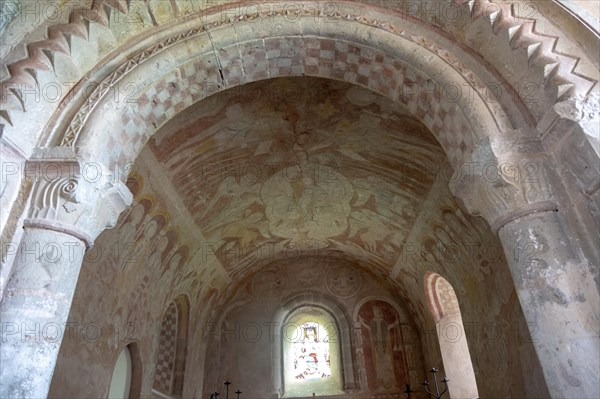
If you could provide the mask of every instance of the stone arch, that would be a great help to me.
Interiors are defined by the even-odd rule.
[[[343,309],[333,298],[319,292],[305,292],[307,293],[298,294],[287,299],[275,314],[273,318],[273,322],[275,326],[274,333],[274,342],[272,355],[273,373],[273,377],[274,385],[279,395],[283,395],[283,371],[282,366],[283,352],[282,354],[283,344],[282,329],[290,315],[300,308],[307,307],[317,307],[329,314],[337,325],[337,329],[339,334],[343,382],[342,385],[343,390],[356,388],[354,372],[353,358],[351,348],[351,339],[352,325]]]
[[[519,96],[505,76],[481,60],[479,54],[466,47],[452,45],[452,52],[442,49],[451,43],[435,30],[423,30],[427,23],[409,18],[400,10],[391,11],[373,7],[368,18],[361,17],[352,2],[336,2],[338,13],[334,16],[340,23],[323,25],[311,15],[297,14],[300,24],[279,24],[290,14],[274,6],[261,32],[253,29],[252,18],[246,16],[226,21],[220,20],[219,13],[227,11],[227,6],[208,14],[201,24],[192,17],[178,23],[168,23],[152,38],[140,39],[113,62],[100,65],[90,76],[101,79],[97,86],[91,79],[81,81],[74,93],[53,116],[39,145],[72,147],[80,164],[103,167],[101,184],[123,180],[137,155],[152,133],[177,112],[218,91],[233,88],[248,82],[280,76],[310,75],[342,80],[377,91],[405,107],[434,133],[459,176],[466,176],[469,182],[481,178],[482,171],[464,170],[474,164],[493,165],[499,172],[504,192],[499,195],[484,189],[479,202],[466,197],[465,202],[471,213],[484,216],[496,231],[515,218],[526,214],[558,209],[556,195],[546,176],[515,205],[512,197],[516,187],[510,180],[511,170],[501,170],[503,158],[514,158],[510,142],[526,141],[534,144],[518,150],[520,155],[543,152],[529,103]],[[481,15],[493,14],[494,21],[504,27],[515,23],[510,11],[479,6],[468,10],[481,21]],[[362,75],[356,71],[348,77],[341,71],[357,69],[348,56],[357,51],[359,58],[366,53],[370,62]],[[448,94],[438,94],[448,87],[464,87],[469,91],[469,97],[456,101]],[[128,102],[114,100],[124,84],[133,84],[137,89]],[[452,181],[454,194],[461,197],[469,196],[470,187],[457,179]],[[492,87],[510,87],[510,94],[496,98]],[[544,158],[538,162],[546,170],[550,161]],[[250,39],[238,44],[239,32]],[[330,48],[335,39],[344,49]],[[260,65],[260,70],[251,71],[248,65]],[[388,77],[394,84],[386,84],[380,76]],[[152,108],[167,116],[151,115]],[[144,76],[161,76],[150,82]],[[108,138],[102,132],[111,132]],[[123,125],[123,129],[112,128]]]
[[[242,21],[237,26],[215,22],[199,29],[189,22],[162,32],[163,41],[146,48],[139,49],[108,75],[89,98],[83,98],[60,117],[46,145],[75,146],[84,155],[94,146],[106,143],[110,147],[123,140],[129,143],[122,151],[106,149],[111,158],[102,160],[107,167],[116,163],[125,169],[128,162],[132,162],[149,136],[168,119],[191,104],[219,91],[254,81],[281,76],[308,75],[346,81],[376,91],[406,107],[436,135],[454,166],[459,165],[463,159],[483,137],[480,132],[489,137],[497,136],[501,132],[525,126],[529,118],[520,101],[499,103],[485,85],[488,80],[496,82],[497,78],[487,72],[478,74],[469,68],[478,66],[470,53],[459,49],[455,55],[441,50],[444,39],[432,33],[427,38],[407,33],[411,28],[422,32],[422,28],[396,15],[388,28],[356,21],[318,26],[308,18],[303,19],[303,32],[290,25],[290,32],[269,32],[277,29],[277,17],[260,33],[241,43],[232,39],[236,30],[249,30],[252,26],[250,22]],[[137,92],[128,103],[114,101],[119,89],[119,83],[135,84]],[[102,136],[100,125],[120,121],[126,128],[110,137]],[[464,86],[473,91],[457,99],[442,91]],[[376,48],[365,43],[364,35],[368,33],[374,42],[398,44]],[[112,108],[114,112],[100,116],[98,110]],[[149,83],[144,76],[162,76]],[[502,107],[512,110],[511,120]],[[458,58],[468,60],[472,65],[463,64]],[[381,13],[378,17],[385,21],[390,20]],[[98,127],[93,129],[85,128],[91,123]],[[159,110],[160,115],[153,115],[151,110]],[[195,49],[193,53],[186,52],[190,47]],[[424,64],[419,58],[430,60]],[[399,26],[407,29],[400,33]]]
[[[470,398],[475,398],[479,397],[478,391],[464,328],[458,300],[454,290],[448,281],[436,273],[428,272],[424,278],[424,286],[428,306],[435,323],[445,371],[450,380],[449,389],[451,397]]]
[[[519,15],[518,10],[507,4],[484,0],[475,3],[464,0],[455,0],[431,5],[432,0],[424,0],[423,4],[389,5],[368,1],[342,1],[328,2],[326,9],[315,8],[314,4],[303,5],[301,1],[292,9],[283,10],[290,20],[303,13],[321,21],[338,20],[371,23],[386,29],[390,24],[385,20],[378,20],[372,13],[365,14],[359,3],[369,3],[371,9],[399,15],[405,20],[415,20],[428,24],[434,23],[449,33],[462,45],[470,47],[490,64],[495,64],[499,71],[514,86],[520,82],[513,76],[527,72],[536,81],[547,78],[549,89],[539,95],[548,98],[540,102],[544,113],[549,102],[570,95],[588,92],[596,81],[576,71],[577,62],[582,53],[581,49],[573,56],[559,52],[553,44],[556,37],[538,32],[535,25],[538,14]],[[18,124],[29,105],[23,95],[24,86],[60,81],[69,78],[83,76],[83,72],[99,61],[109,48],[139,33],[139,27],[128,26],[129,14],[137,10],[112,1],[103,0],[94,3],[91,7],[74,7],[60,11],[55,24],[48,27],[46,39],[28,43],[28,55],[23,59],[11,63],[8,69],[10,78],[3,83],[6,109],[1,115],[8,125]],[[200,16],[209,23],[211,14],[221,12],[229,16],[227,23],[260,19],[283,13],[281,9],[269,4],[264,8],[253,5],[246,7],[235,2],[225,2],[215,9],[199,10],[197,5],[180,8],[172,4],[164,9],[160,18],[152,17],[149,26],[159,26],[163,29],[173,23],[180,24]],[[551,14],[562,21],[574,19],[567,6],[546,2],[538,11]],[[576,29],[573,23],[565,23],[564,30],[571,37]],[[592,36],[591,42],[595,39],[592,30],[579,29],[579,33]],[[64,77],[59,73],[57,65],[67,69]],[[515,58],[507,61],[505,54],[511,55]],[[72,42],[65,40],[66,35],[73,38]],[[145,13],[157,12],[149,8]],[[499,46],[506,51],[495,51]]]
[[[122,180],[151,132],[158,127],[143,121],[137,108],[107,100],[120,92],[115,86],[133,84],[136,92],[128,100],[154,101],[156,96],[136,96],[141,91],[170,96],[173,88],[177,91],[189,81],[186,68],[197,68],[188,55],[189,66],[176,60],[182,48],[195,48],[205,57],[198,61],[207,84],[200,92],[179,92],[170,103],[169,115],[215,92],[260,79],[301,74],[344,80],[375,90],[399,102],[398,87],[410,87],[411,98],[415,84],[419,88],[417,96],[427,103],[440,95],[426,85],[443,88],[464,86],[469,93],[469,100],[454,101],[448,92],[432,106],[421,107],[418,100],[408,98],[404,105],[436,135],[458,174],[471,174],[459,169],[474,163],[494,163],[515,141],[534,143],[518,150],[521,154],[543,152],[540,135],[551,140],[559,134],[557,120],[565,121],[570,127],[571,138],[586,147],[585,156],[591,156],[588,146],[578,136],[594,138],[586,122],[569,116],[568,109],[586,105],[574,96],[588,96],[597,82],[575,71],[578,58],[557,52],[553,45],[555,37],[542,35],[535,31],[534,18],[524,23],[510,7],[486,0],[476,3],[458,0],[450,3],[457,17],[443,22],[443,28],[453,33],[458,45],[430,26],[432,22],[410,9],[369,6],[367,16],[357,1],[335,1],[334,13],[324,15],[339,23],[327,24],[315,17],[315,10],[300,3],[296,11],[270,3],[267,11],[252,9],[252,15],[240,14],[236,2],[203,12],[200,25],[194,11],[178,12],[154,23],[162,27],[153,37],[137,37],[127,43],[131,46],[109,62],[97,63],[69,94],[51,117],[45,111],[42,124],[37,123],[33,141],[10,136],[20,157],[26,160],[34,147],[66,146],[75,148],[80,163],[103,165],[103,182]],[[48,73],[48,61],[40,61],[40,54],[68,52],[60,32],[85,37],[82,28],[88,20],[110,28],[108,13],[108,9],[96,4],[92,10],[78,9],[71,13],[69,24],[53,28],[49,40],[32,44],[30,57],[11,65],[12,78],[2,84],[9,110],[1,114],[11,127],[16,127],[9,114],[26,110],[19,85],[27,86]],[[411,64],[410,74],[386,69],[374,62],[365,76],[352,78],[339,76],[326,44],[332,38],[353,45],[375,44],[380,52],[371,59],[398,60]],[[504,211],[513,204],[502,204],[502,195],[479,203],[465,201],[472,214],[483,214],[497,231],[515,215],[502,217],[484,208],[491,203]],[[543,198],[526,197],[516,215],[555,210],[557,201],[545,199],[558,194],[546,189],[545,180],[537,188]],[[276,44],[296,39],[309,41],[318,37],[324,39],[317,47],[288,45],[283,48],[299,49],[304,60],[308,51],[319,52],[314,61],[295,65],[294,54],[283,54]],[[573,195],[573,202],[597,191],[597,183],[581,164],[576,166],[583,174],[579,178],[586,189]],[[254,65],[256,43],[261,57],[265,55],[265,69],[246,75],[245,57]],[[541,88],[532,99],[518,89],[522,79],[531,79]],[[152,86],[142,78],[144,66],[148,76],[173,73],[175,79],[164,79]],[[505,65],[495,48],[498,44],[523,65]],[[403,75],[395,85],[387,85],[369,76]],[[102,131],[111,131],[115,123],[130,126],[110,137],[102,136]],[[265,46],[270,41],[276,42],[272,50],[280,55],[271,59]],[[13,201],[19,189],[17,184],[7,192],[7,199]],[[464,196],[465,187],[457,184],[452,188],[456,195]],[[510,172],[503,169],[500,177],[510,185]],[[252,24],[257,17],[265,28],[257,31]],[[107,156],[100,160],[97,155],[103,147]],[[561,101],[564,106],[560,109],[547,110]],[[238,18],[223,19],[221,13],[232,14]],[[117,8],[115,12],[128,14],[127,8]],[[476,145],[486,150],[471,154]],[[174,62],[177,66],[174,71],[165,66]],[[294,19],[299,24],[280,24]],[[238,38],[249,38],[247,42],[237,43]],[[477,31],[487,39],[477,40]],[[496,88],[505,94],[497,98]],[[90,120],[97,128],[88,129]],[[580,222],[586,215],[575,215]],[[43,125],[46,133],[38,137]],[[434,7],[435,13],[447,10]],[[303,67],[294,71],[291,65]],[[36,76],[37,69],[45,72]]]
[[[105,77],[89,96],[77,95],[55,115],[43,145],[73,147],[79,163],[101,169],[102,184],[120,182],[151,135],[177,113],[212,94],[251,82],[275,77],[304,75],[341,80],[378,92],[406,109],[429,129],[439,141],[457,175],[451,182],[453,193],[462,198],[471,214],[484,216],[496,231],[518,216],[558,209],[556,198],[564,188],[550,184],[552,161],[545,153],[530,108],[511,88],[510,95],[497,95],[490,87],[513,87],[468,48],[452,45],[452,52],[442,49],[451,43],[435,30],[423,30],[423,23],[374,8],[371,18],[352,18],[339,24],[321,24],[309,16],[299,15],[300,24],[282,24],[287,14],[279,9],[262,26],[258,32],[247,18],[224,22],[210,14],[203,25],[192,19],[160,31],[153,39],[141,40],[122,61],[104,65],[96,76]],[[530,156],[535,157],[540,178],[530,187],[524,188],[522,181],[515,183],[512,173],[522,170],[523,166],[504,168],[517,157],[525,164]],[[133,85],[137,90],[125,100],[119,92],[122,85]],[[489,166],[498,175],[493,188],[487,187]],[[466,88],[458,99],[447,93],[449,88]],[[341,2],[339,7],[353,15],[356,11],[350,4]],[[479,195],[473,196],[473,184],[482,182]],[[244,32],[247,41],[239,42],[240,32]],[[89,87],[89,81],[80,83],[82,90]],[[528,190],[524,196],[518,190]]]
[[[550,85],[547,91],[539,95],[542,100],[542,106],[539,106],[535,109],[528,109],[527,104],[522,104],[522,101],[512,105],[504,103],[502,106],[506,108],[508,114],[514,114],[516,119],[506,125],[510,128],[505,131],[501,129],[501,133],[509,135],[513,134],[514,138],[531,138],[534,143],[533,149],[523,151],[519,148],[516,155],[518,157],[525,154],[532,153],[535,155],[546,152],[537,137],[539,132],[543,132],[548,140],[552,141],[558,137],[562,137],[563,128],[565,128],[564,121],[567,121],[567,129],[576,129],[578,134],[580,130],[585,131],[578,117],[572,117],[568,115],[570,111],[562,113],[554,110],[549,111],[548,114],[544,114],[544,107],[552,108],[558,101],[566,97],[575,105],[576,102],[570,89],[571,82],[561,82],[563,74],[569,68],[570,63],[564,60],[564,58],[560,58],[557,62],[559,73],[553,73],[557,68],[552,68],[552,64],[547,64],[548,68],[543,65],[532,63],[540,72],[534,76],[544,81],[548,78],[548,80],[556,80],[560,85]],[[466,201],[470,211],[474,213],[480,212],[485,213],[485,208],[482,212],[482,208],[489,206],[493,208],[489,213],[485,215],[494,228],[494,230],[500,230],[504,225],[517,219],[522,219],[531,214],[549,210],[557,210],[553,199],[546,201],[548,197],[552,197],[556,194],[552,193],[547,197],[544,192],[542,198],[536,195],[532,197],[527,195],[531,193],[524,192],[522,196],[526,197],[522,202],[515,204],[510,202],[513,191],[505,190],[508,186],[516,186],[510,182],[501,182],[493,189],[485,186],[481,191],[473,194],[473,197],[486,198],[480,202],[478,198],[476,200]],[[530,37],[523,38],[522,32],[527,28],[516,26],[511,26],[512,22],[507,17],[511,16],[503,11],[505,10],[498,10],[491,13],[487,11],[485,6],[489,4],[488,2],[468,2],[460,0],[456,2],[465,5],[463,6],[470,9],[471,15],[477,15],[479,18],[474,23],[482,24],[481,31],[487,33],[492,32],[497,29],[501,31],[505,39],[504,44],[513,42],[513,37],[515,44],[524,40],[519,50],[525,55],[526,64],[529,66],[528,62],[530,55],[538,53],[537,49],[548,49],[549,45],[552,46],[552,40],[548,40],[541,44],[529,41]],[[59,114],[55,115],[56,117],[48,126],[46,118],[50,119],[49,113],[45,109],[42,113],[42,117],[34,123],[31,124],[30,132],[34,129],[36,135],[34,140],[27,141],[29,137],[24,134],[26,138],[18,137],[18,134],[15,134],[6,139],[15,148],[17,152],[22,151],[15,157],[19,159],[27,159],[31,153],[30,150],[36,145],[47,146],[51,146],[60,142],[62,138],[62,127],[71,124],[71,116],[77,114],[77,110],[72,108],[66,109],[66,113],[73,111],[70,115],[66,115],[65,124],[60,124],[63,120],[63,116]],[[73,23],[61,28],[61,30],[53,30],[49,43],[39,44],[29,49],[31,54],[47,54],[44,50],[46,46],[59,49],[66,53],[67,52],[68,40],[61,34],[68,32],[75,32],[77,37],[85,36],[85,29],[82,29],[86,22],[83,14],[77,14]],[[372,37],[375,37],[375,41],[379,40],[383,34],[382,32],[367,38],[368,34],[373,34],[372,30],[381,29],[378,27],[372,27],[376,25],[381,27],[382,30],[388,31],[389,23],[385,20],[371,19],[371,15],[357,19],[353,14],[350,18],[354,27],[359,27],[364,26],[371,27],[367,31],[360,29],[356,30],[356,36],[360,36],[364,33],[364,37],[360,37],[353,39],[360,42],[370,41]],[[34,57],[28,58],[11,70],[20,72],[19,78],[25,80],[29,80],[30,83],[41,77],[45,78],[41,75],[50,75],[49,70],[52,68],[46,63],[44,70],[46,71],[40,74],[32,73],[28,70],[27,66],[31,66],[31,61]],[[75,147],[79,152],[79,157],[78,161],[87,162],[96,160],[92,153],[97,150],[93,139],[85,145],[76,145]],[[100,159],[106,166],[110,167],[113,162],[113,159],[120,160],[126,163],[135,158],[136,151],[140,148],[134,145],[133,148],[128,148],[125,155],[115,152],[112,154],[113,158],[109,157],[106,159]],[[489,147],[493,147],[484,141],[482,147],[485,149],[476,154],[475,159],[482,159],[486,160],[491,158],[494,159],[497,155],[498,146],[492,151]],[[502,81],[502,77],[506,78],[506,73],[500,72],[501,77],[497,77],[495,68],[483,68],[486,78],[491,76],[494,81],[498,80]],[[110,72],[113,64],[109,63],[102,65],[92,71],[97,76],[102,76]],[[516,242],[510,234],[514,233],[514,237],[524,237],[520,231],[515,232],[509,230],[508,232],[504,231],[502,236],[505,242]],[[597,180],[591,180],[591,184],[585,188],[587,194],[597,193],[598,189]],[[46,126],[49,130],[47,136],[48,140],[38,141],[37,131],[41,131]],[[102,220],[99,223],[98,231],[94,230],[90,236],[93,238],[100,231],[110,224]],[[464,143],[464,149],[459,141],[457,148],[461,150],[457,153],[461,155],[466,154],[468,159],[468,143]],[[145,138],[142,134],[140,137],[133,137],[129,143],[142,145]],[[7,193],[8,202],[13,201],[16,197],[16,189],[11,188]],[[476,54],[471,57],[468,54],[470,49],[461,54],[466,54],[464,59],[472,63],[477,59],[478,55]],[[487,49],[488,53],[493,52],[496,41],[490,40]],[[522,287],[523,289],[519,292],[521,298],[525,298],[524,302],[527,303],[526,287]],[[11,95],[11,99],[16,100],[12,102],[18,106],[20,101],[18,94]],[[456,191],[464,193],[470,191],[463,186],[458,185]],[[61,215],[61,218],[64,217],[68,226],[74,225],[76,221],[69,220],[67,216]],[[134,66],[136,60],[132,56],[131,63],[125,63],[125,70],[130,66]],[[481,44],[480,53],[485,53],[485,43],[478,43]],[[6,120],[8,113],[3,108],[1,115]],[[71,227],[65,229],[69,234],[73,235],[74,229]],[[495,125],[492,123],[483,123],[479,127],[483,126],[487,127]],[[480,107],[484,116],[485,114],[484,110],[488,107],[484,104]],[[506,145],[504,152],[511,152],[513,149]],[[103,4],[94,2],[94,8],[101,4],[98,9],[102,9]],[[450,42],[450,47],[455,48],[455,51],[463,51],[460,49],[456,49],[454,43]],[[485,118],[484,122],[494,121],[491,115],[489,118]],[[18,127],[22,126],[17,123],[12,127],[16,127],[15,131],[19,132]],[[523,128],[525,129],[519,132],[511,131],[511,129],[518,129]],[[427,38],[424,38],[422,42],[427,48]],[[549,353],[549,350],[544,351],[540,349],[538,353]],[[570,199],[567,194],[565,202],[569,203]],[[541,123],[534,127],[534,121],[538,121]],[[52,129],[56,128],[58,133],[54,135]],[[465,159],[459,159],[456,164],[459,165],[461,161],[465,161]],[[561,359],[561,367],[566,361],[566,359]],[[53,63],[52,57],[47,57],[50,63]],[[222,67],[217,71],[222,73],[225,69]],[[427,112],[424,112],[422,118],[427,118]],[[505,186],[497,191],[493,191],[500,186]],[[579,110],[578,106],[573,106],[573,110]],[[168,32],[169,29],[165,28],[161,32]],[[349,32],[341,32],[340,37]],[[557,139],[557,147],[562,143]],[[564,313],[574,313],[569,309]],[[249,27],[237,26],[242,29],[246,29]],[[140,42],[140,48],[146,43]],[[220,76],[216,76],[217,81],[222,78]],[[119,119],[113,113],[114,120]],[[546,70],[550,70],[549,75],[546,75]],[[37,221],[37,226],[44,226]],[[563,237],[562,235],[556,234],[555,237]],[[431,72],[437,76],[441,73]],[[319,43],[319,50],[323,50],[327,51],[327,49],[321,49]],[[326,28],[332,31],[336,28]],[[320,32],[320,29],[315,29],[315,32]],[[81,87],[86,87],[85,81]],[[587,89],[580,92],[587,93]],[[177,39],[174,34],[171,38]],[[76,159],[74,153],[73,151],[73,159]],[[116,178],[121,179],[122,174]],[[586,207],[584,203],[580,208]],[[9,208],[2,206],[3,210]],[[414,54],[422,55],[423,52]],[[242,18],[243,22],[248,18]],[[109,105],[107,102],[101,105]],[[435,108],[431,112],[435,114]],[[529,117],[526,114],[534,114]],[[521,187],[517,187],[517,191],[521,189]],[[222,77],[223,81],[225,81],[225,76]],[[23,197],[28,195],[24,192]],[[60,122],[56,125],[54,121]],[[554,261],[565,264],[565,262]],[[22,144],[23,148],[18,149]],[[473,48],[478,48],[474,44]],[[39,57],[35,61],[40,61]],[[452,159],[452,154],[448,157]],[[111,175],[112,180],[115,175]],[[36,226],[34,223],[30,227]],[[515,266],[514,270],[519,270]],[[519,281],[516,277],[514,281]],[[536,318],[530,316],[532,320]],[[557,388],[556,392],[561,392]],[[183,23],[180,25],[185,28]],[[116,4],[114,1],[110,4]],[[233,23],[233,20],[227,23]],[[467,24],[474,21],[468,21]],[[208,41],[212,42],[214,38]],[[215,57],[217,59],[221,60],[221,58]],[[424,67],[430,67],[428,64]],[[100,128],[104,125],[98,125]],[[18,184],[12,186],[18,187]],[[17,240],[21,237],[18,235]],[[102,11],[98,12],[102,15]],[[99,19],[103,19],[101,15]],[[551,62],[557,61],[553,59]],[[478,112],[474,114],[480,115]],[[42,119],[43,123],[39,123]],[[536,127],[539,131],[535,131]],[[499,152],[503,152],[501,148]],[[548,344],[548,348],[552,346]],[[159,46],[155,49],[160,49]],[[173,50],[172,54],[176,53]],[[330,55],[326,54],[327,58]],[[230,70],[235,70],[235,67]],[[136,141],[141,142],[136,144]],[[126,12],[122,10],[119,12]],[[17,120],[13,118],[12,121]],[[17,141],[10,141],[14,139]],[[114,212],[118,214],[119,211]],[[517,275],[516,271],[513,273]],[[492,62],[494,65],[496,62]],[[32,70],[36,70],[34,67]],[[164,49],[164,44],[162,44]],[[541,54],[543,59],[543,54]],[[463,69],[459,67],[458,69]],[[32,144],[34,142],[37,144]]]

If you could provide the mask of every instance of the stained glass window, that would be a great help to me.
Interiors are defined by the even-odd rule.
[[[329,344],[329,337],[326,330],[317,323],[311,322],[299,326],[296,335],[299,338],[292,342],[292,354],[291,358],[294,364],[294,378],[299,381],[310,381],[319,380],[331,377],[331,364]]]
[[[339,395],[344,393],[341,389],[341,367],[339,335],[337,326],[333,319],[325,312],[314,308],[303,308],[289,318],[283,330],[284,344],[284,366],[285,382],[284,397],[312,397],[313,393],[320,396],[333,395]]]

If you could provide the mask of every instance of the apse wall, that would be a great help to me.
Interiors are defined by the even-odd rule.
[[[244,398],[292,397],[284,375],[286,367],[293,370],[297,388],[314,380],[331,378],[327,371],[342,373],[338,394],[371,397],[376,393],[382,397],[398,397],[406,383],[418,384],[425,374],[425,363],[418,330],[405,304],[398,302],[396,297],[370,273],[350,260],[334,256],[316,254],[278,261],[264,267],[240,283],[225,306],[205,328],[204,339],[207,343],[205,383],[203,397],[207,397],[214,391],[225,392],[223,383],[227,380],[232,382],[231,388],[242,390]],[[305,365],[305,357],[311,353],[311,346],[306,353],[285,353],[300,340],[306,344],[310,329],[310,320],[328,326],[329,338],[338,348],[341,359],[339,363],[333,359],[324,372],[320,367],[317,376],[313,359]],[[320,364],[326,361],[315,349],[314,358]],[[293,356],[297,356],[295,367],[288,367]],[[294,331],[298,329],[307,333],[303,338]],[[321,320],[333,320],[333,326]],[[313,396],[309,391],[304,396]],[[297,314],[306,315],[299,319]],[[329,394],[337,392],[333,388]]]

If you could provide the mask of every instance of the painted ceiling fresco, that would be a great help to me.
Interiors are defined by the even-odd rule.
[[[148,146],[167,172],[175,189],[230,276],[234,277],[250,264],[316,251],[320,254],[341,253],[363,260],[382,270],[389,270],[400,254],[403,240],[408,236],[425,198],[444,159],[442,150],[431,134],[418,122],[402,112],[399,106],[369,91],[339,82],[308,78],[286,78],[257,83],[216,95],[186,110],[153,137]]]

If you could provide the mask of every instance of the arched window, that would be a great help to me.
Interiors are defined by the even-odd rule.
[[[342,387],[342,368],[340,348],[339,329],[333,317],[326,311],[318,307],[306,306],[292,312],[282,327],[283,351],[284,397],[312,397],[313,393],[318,396],[344,394]]]
[[[126,399],[130,397],[130,392],[132,376],[132,361],[130,352],[128,347],[125,347],[120,353],[114,368],[110,386],[108,398],[111,399]]]
[[[139,350],[136,343],[131,343],[121,351],[116,361],[111,380],[108,397],[110,399],[123,399],[139,397],[141,392],[141,380],[142,368]]]
[[[170,303],[163,317],[160,333],[153,385],[153,391],[161,396],[174,398],[181,397],[183,392],[183,381],[185,369],[185,362],[187,343],[187,334],[189,314],[189,303],[186,296],[180,296]]]
[[[454,290],[447,280],[435,273],[430,272],[425,275],[425,289],[428,305],[435,323],[443,361],[445,374],[450,379],[449,388],[450,396],[454,398],[478,398],[478,392],[473,368],[468,347],[458,300]]]

